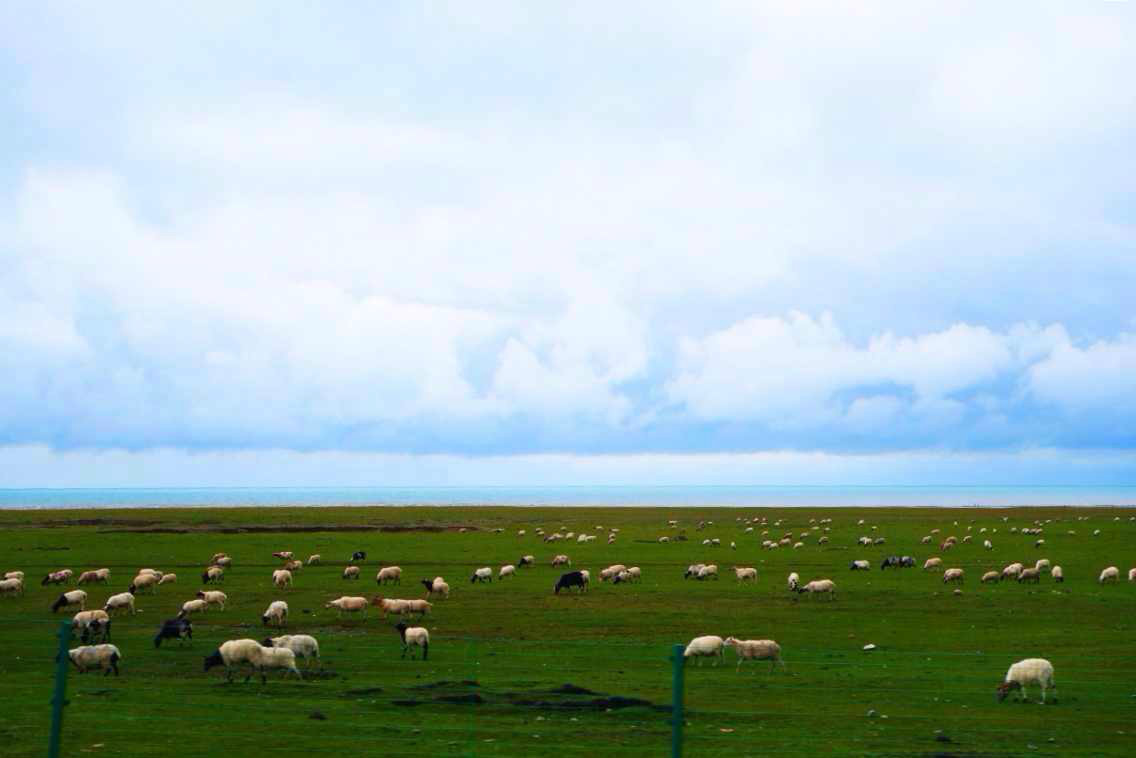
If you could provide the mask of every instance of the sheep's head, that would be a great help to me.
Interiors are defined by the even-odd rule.
[[[204,599],[205,597],[205,592],[203,591],[199,591],[195,594],[197,598]]]
[[[223,665],[224,662],[219,649],[212,654],[204,658],[203,671],[207,672],[211,668],[219,665]]]
[[[269,648],[274,647],[274,643],[272,637],[266,637],[261,643],[262,647],[267,647]]]
[[[998,686],[996,695],[998,702],[1003,702],[1010,692],[1021,688],[1021,684],[1015,681],[1008,682],[1004,682]]]
[[[375,595],[371,602],[372,605],[377,607],[381,606],[384,599],[382,596]]]
[[[723,642],[724,646],[732,647],[737,641],[737,639],[731,636],[726,638]]]

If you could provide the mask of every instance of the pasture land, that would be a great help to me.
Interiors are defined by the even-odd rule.
[[[12,758],[45,754],[58,617],[48,607],[61,590],[38,584],[48,570],[111,567],[110,586],[87,586],[90,608],[123,589],[141,566],[177,573],[178,583],[137,598],[138,615],[114,620],[113,641],[123,652],[120,678],[70,674],[63,755],[153,756],[294,755],[660,756],[669,751],[670,646],[702,634],[778,640],[788,667],[771,673],[763,662],[736,668],[730,649],[722,666],[686,666],[686,756],[1136,756],[1136,585],[1125,580],[1136,559],[1135,509],[1022,508],[1004,509],[342,507],[314,508],[0,511],[0,569],[27,572],[26,596],[0,599],[0,754]],[[322,667],[301,681],[270,674],[269,682],[227,683],[218,669],[203,673],[201,660],[224,639],[267,636],[259,614],[278,597],[292,608],[288,632],[313,634],[322,644]],[[397,634],[374,608],[365,619],[338,619],[323,603],[344,594],[423,597],[420,578],[446,577],[453,591],[425,620],[432,640],[428,660],[401,660]],[[196,617],[194,646],[152,645],[155,629],[199,589],[201,570],[215,551],[233,556],[223,586],[229,607]],[[995,703],[994,690],[1012,661],[1045,656],[1056,665],[1057,705]],[[1045,557],[1064,568],[1065,583],[979,585],[983,571]],[[269,582],[277,550],[322,554],[323,565],[300,570],[290,591],[276,591]],[[551,557],[560,552],[593,573],[591,591],[554,596]],[[791,595],[785,588],[788,572],[837,581],[835,602]],[[473,568],[511,563],[531,552],[538,564],[505,581],[471,585]],[[961,596],[920,566],[932,554],[966,571]],[[616,562],[642,567],[643,583],[615,586],[597,581],[599,569]],[[763,528],[773,536],[808,533],[803,549],[761,549]],[[596,541],[543,543],[536,528],[600,535]],[[683,580],[684,568],[694,562],[719,564],[719,581]],[[367,550],[361,581],[343,581],[340,573],[354,550]],[[886,554],[914,555],[918,568],[881,572],[878,563]],[[380,565],[401,565],[402,585],[377,588],[374,577]],[[819,546],[810,519],[831,518],[828,545]],[[1010,529],[1031,526],[1043,520],[1045,546]],[[1118,585],[1099,586],[1097,576],[1109,564],[1122,569]],[[732,565],[757,567],[757,583],[734,581]],[[951,534],[974,539],[941,554],[937,543]],[[738,517],[768,520],[748,535]],[[850,560],[870,559],[871,571],[849,572]],[[859,547],[862,535],[886,538],[886,545]],[[919,543],[933,529],[940,529],[932,546]],[[620,530],[614,545],[605,541],[611,526]],[[709,536],[721,539],[721,548],[701,545]]]

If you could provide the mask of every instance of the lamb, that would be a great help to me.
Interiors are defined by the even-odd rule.
[[[68,652],[69,658],[81,674],[93,669],[105,670],[104,676],[108,675],[113,672],[115,676],[119,676],[118,663],[122,658],[118,648],[114,644],[105,643],[97,645],[76,647]]]
[[[158,573],[139,573],[132,581],[128,589],[135,593],[139,593],[143,590],[149,588],[152,593],[160,580]]]
[[[289,609],[287,603],[284,601],[277,600],[270,603],[262,617],[262,622],[266,627],[271,621],[277,626],[286,626]]]
[[[784,669],[785,665],[781,655],[781,646],[773,640],[739,640],[731,636],[726,639],[723,644],[728,647],[734,647],[738,662],[736,671],[740,673],[740,668],[744,660],[771,660],[771,673],[779,662]]]
[[[87,593],[82,590],[75,590],[62,593],[51,607],[53,614],[62,608],[69,608],[74,606],[78,606],[80,611],[85,610],[85,604],[87,597]]]
[[[831,580],[826,579],[822,580],[815,580],[810,582],[803,586],[797,588],[798,594],[808,593],[814,595],[828,594],[831,600],[835,600],[836,594],[836,584]]]
[[[216,566],[211,566],[206,568],[202,575],[202,584],[218,583],[224,581],[224,569],[218,565]]]
[[[355,596],[343,596],[325,604],[325,608],[333,608],[337,609],[339,617],[343,617],[345,613],[362,613],[365,619],[367,608],[369,604],[365,597]]]
[[[507,564],[500,567],[498,574],[498,579],[500,580],[508,576],[514,576],[516,571],[516,567],[511,564]]]
[[[1034,568],[1026,568],[1018,575],[1017,582],[1020,583],[1027,582],[1039,583],[1040,575],[1040,571]]]
[[[80,575],[77,581],[77,585],[82,585],[88,583],[108,583],[111,571],[107,568],[101,569],[84,571]]]
[[[999,581],[1000,576],[999,572],[995,571],[986,571],[980,579],[980,583],[995,583]]]
[[[942,559],[938,557],[933,557],[926,560],[923,566],[923,570],[927,571],[940,568],[942,565]]]
[[[403,622],[399,622],[395,627],[399,634],[402,642],[402,657],[405,657],[411,646],[418,646],[422,648],[422,661],[427,660],[429,644],[429,634],[427,629],[423,627],[409,627]],[[414,656],[411,652],[411,657],[413,660]]]
[[[72,630],[80,633],[80,638],[84,644],[91,642],[96,638],[104,642],[110,642],[111,621],[107,612],[99,609],[88,611],[81,611],[72,618]]]
[[[756,569],[751,567],[734,567],[735,574],[737,581],[744,581],[748,580],[756,582],[757,576]]]
[[[428,598],[437,595],[443,598],[449,598],[450,587],[440,575],[432,580],[424,579],[420,581],[426,588]]]
[[[321,563],[321,554],[311,554],[307,560],[307,566],[318,565]]]
[[[224,665],[226,670],[226,677],[228,681],[232,681],[232,667],[242,664],[254,665],[252,658],[256,649],[261,647],[257,640],[247,639],[229,640],[221,644],[216,651],[204,659],[203,671],[208,672],[213,666]],[[246,683],[252,674],[251,668],[245,679]]]
[[[569,589],[572,587],[578,587],[581,592],[586,592],[588,585],[588,578],[585,571],[573,571],[562,574],[554,586],[554,594],[559,594],[560,589]]]
[[[7,595],[22,596],[24,592],[24,581],[19,578],[13,577],[0,580],[0,595]]]
[[[799,588],[800,584],[800,578],[798,572],[791,572],[788,577],[788,590],[791,592],[795,592]]]
[[[471,583],[484,582],[492,582],[493,573],[491,568],[487,567],[483,567],[476,570],[471,576]]]
[[[1018,690],[1020,700],[1025,701],[1027,697],[1025,689],[1026,685],[1038,685],[1041,690],[1041,704],[1045,703],[1047,689],[1052,688],[1055,702],[1057,697],[1053,666],[1048,660],[1039,658],[1033,658],[1020,661],[1011,665],[1002,684],[997,687],[997,702],[1003,702],[1011,691]]]
[[[168,639],[177,639],[180,646],[188,638],[192,643],[192,623],[187,619],[180,616],[173,619],[163,621],[154,639],[154,647],[159,648],[163,640]]]
[[[684,652],[684,659],[688,659],[693,657],[698,659],[698,665],[701,665],[701,657],[717,657],[713,664],[716,666],[719,661],[723,660],[723,650],[724,642],[721,637],[714,635],[707,635],[697,637],[691,640]]]
[[[554,567],[558,566],[563,565],[570,567],[571,566],[571,562],[568,556],[564,554],[560,554],[553,557],[551,565]]]
[[[376,576],[376,583],[380,585],[388,583],[401,584],[401,568],[398,566],[389,566],[380,569]]]
[[[1064,579],[1062,566],[1058,565],[1052,567],[1051,575],[1055,583],[1063,583]]]
[[[1119,569],[1115,566],[1111,566],[1104,569],[1101,573],[1098,580],[1101,585],[1109,581],[1114,582],[1119,582]]]
[[[342,575],[342,579],[354,579],[358,580],[360,577],[360,568],[357,566],[351,565],[344,568]]]
[[[176,583],[177,581],[177,575],[173,573],[163,574],[158,583],[159,586],[167,584]]]
[[[1015,562],[1004,567],[1001,573],[1001,580],[1005,580],[1012,577],[1016,579],[1023,569],[1025,567],[1019,562]]]
[[[193,599],[183,603],[179,612],[177,618],[185,619],[190,615],[196,613],[203,613],[207,611],[209,604],[203,599]]]
[[[319,661],[320,657],[318,641],[313,637],[308,635],[285,635],[283,636],[266,638],[261,644],[265,647],[285,648],[291,650],[296,657],[304,659],[308,665],[314,660]]]
[[[945,583],[952,582],[960,584],[964,582],[964,570],[961,568],[951,568],[944,571],[943,582]]]
[[[131,614],[136,613],[133,593],[128,591],[110,596],[105,602],[103,610],[111,614],[120,610],[129,609]]]
[[[225,610],[225,604],[227,601],[227,595],[220,591],[198,591],[196,596],[200,599],[204,600],[207,605],[219,605],[221,610]]]
[[[282,589],[286,589],[292,585],[292,572],[285,569],[278,569],[273,572],[272,577],[273,585],[277,588]]]
[[[870,570],[870,562],[866,560],[853,560],[850,564],[850,570],[854,571],[859,570]]]

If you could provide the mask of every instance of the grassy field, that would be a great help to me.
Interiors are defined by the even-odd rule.
[[[111,587],[89,586],[89,609],[127,586],[136,569],[146,566],[178,574],[180,583],[137,598],[138,615],[116,619],[112,634],[123,655],[121,677],[69,676],[63,754],[130,756],[306,755],[657,756],[669,751],[670,647],[702,633],[778,640],[788,667],[770,674],[765,664],[735,672],[732,650],[723,666],[686,667],[686,756],[1131,756],[1136,754],[1136,654],[1132,647],[1136,585],[1123,581],[1136,560],[1136,509],[713,509],[425,507],[419,508],[329,508],[0,511],[0,570],[25,570],[29,584],[24,598],[1,598],[0,753],[10,758],[45,754],[57,624],[49,606],[61,590],[38,585],[49,569],[111,567]],[[314,634],[322,644],[322,669],[306,677],[227,684],[218,669],[204,673],[201,660],[225,639],[265,636],[259,617],[270,601],[282,597],[292,607],[288,632]],[[387,596],[422,597],[419,579],[443,574],[454,590],[425,620],[432,640],[429,661],[400,660],[398,634],[373,610],[365,620],[339,620],[323,603],[342,594],[377,594],[374,574],[385,563],[403,566],[403,585],[381,590]],[[196,617],[194,647],[152,646],[155,627],[195,594],[204,562],[220,550],[234,557],[224,585],[230,607]],[[1054,706],[995,702],[994,691],[1011,662],[1036,655],[1054,662],[1060,701]],[[882,572],[877,565],[886,554],[938,555],[919,539],[934,529],[975,540],[943,554],[945,564],[966,569],[961,596],[921,568]],[[979,586],[981,572],[1044,557],[1065,568],[1065,584]],[[590,593],[553,596],[552,555],[563,552],[594,575]],[[302,570],[287,593],[271,588],[274,550],[323,554],[323,565]],[[807,537],[804,549],[763,550],[761,531],[802,533],[821,518],[832,518],[829,545]],[[784,582],[793,569],[805,579],[832,577],[840,595],[831,603],[789,595]],[[511,563],[531,552],[539,564],[502,583],[470,585],[473,568]],[[613,586],[595,581],[598,570],[616,561],[643,568],[642,584]],[[535,528],[601,534],[594,543],[542,543]],[[683,581],[683,569],[693,562],[718,563],[723,571],[718,582]],[[368,551],[361,582],[340,579],[347,558],[359,548]],[[668,519],[678,519],[689,540],[659,544]],[[1122,568],[1120,585],[1100,587],[1096,576],[1108,564]],[[1009,529],[1030,526],[1044,520],[1044,547]],[[737,584],[732,565],[757,567],[758,583]],[[770,522],[747,535],[738,519],[756,517]],[[886,546],[858,547],[860,535],[886,537]],[[871,572],[849,572],[854,557],[872,560]],[[613,546],[604,541],[609,527],[621,529]],[[703,547],[705,537],[719,537],[723,547]],[[700,518],[716,522],[698,532]]]

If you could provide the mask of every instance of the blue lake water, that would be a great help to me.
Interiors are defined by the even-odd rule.
[[[513,487],[347,487],[295,488],[285,487],[26,489],[0,489],[0,508],[89,508],[199,506],[238,506],[439,505],[690,506],[1002,506],[1031,505],[1136,505],[1136,486],[764,486],[581,486]]]

